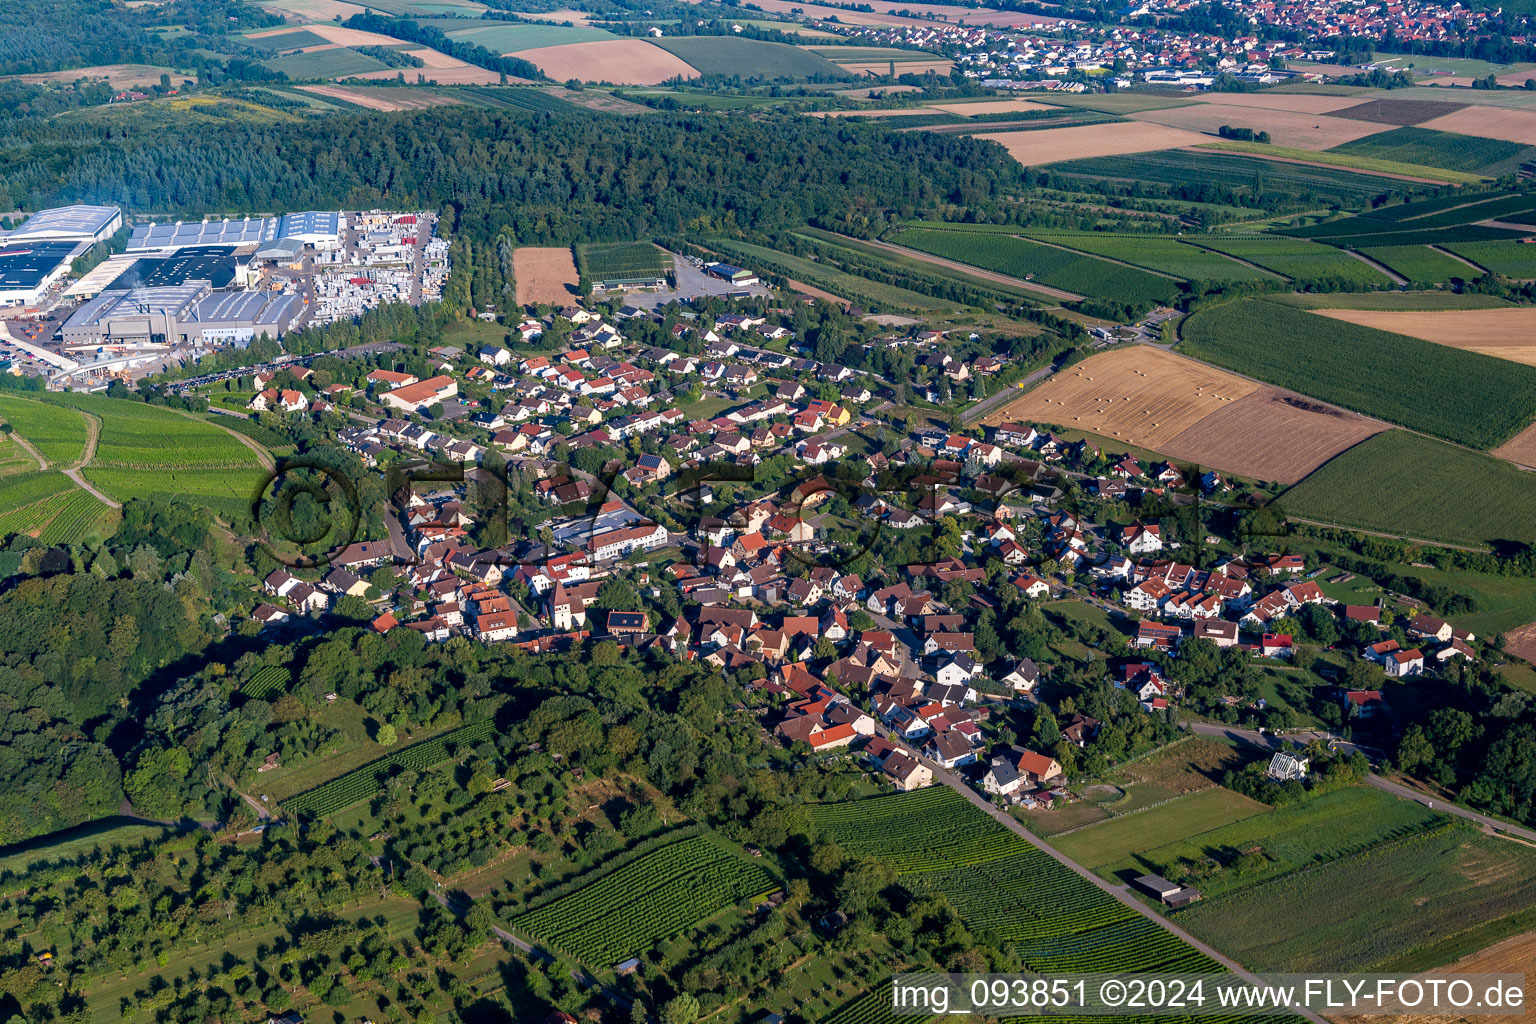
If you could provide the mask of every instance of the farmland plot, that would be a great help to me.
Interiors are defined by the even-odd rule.
[[[1456,278],[1471,280],[1483,276],[1480,271],[1426,245],[1387,245],[1359,249],[1362,255],[1385,266],[1412,282],[1427,283],[1443,282]]]
[[[1164,302],[1180,290],[1177,281],[1068,250],[1012,236],[919,228],[908,228],[887,237],[888,241],[949,259],[1074,292],[1081,295],[1099,296],[1126,302]]]
[[[285,798],[282,805],[291,813],[311,817],[324,817],[368,800],[380,792],[385,778],[396,771],[423,772],[442,765],[491,735],[490,722],[477,722],[403,748],[296,796]]]
[[[1153,449],[1170,441],[1217,410],[1227,408],[1259,389],[1258,384],[1149,346],[1131,346],[1099,354],[1059,372],[1024,395],[992,412],[982,422],[988,424],[1019,420],[1085,430]]]
[[[343,47],[324,49],[292,54],[263,61],[263,65],[270,70],[287,75],[289,79],[298,80],[321,78],[339,78],[381,71],[387,72],[392,76],[395,72],[382,62],[368,55]]]
[[[1536,413],[1536,369],[1403,336],[1336,321],[1330,326],[1319,316],[1286,304],[1262,299],[1244,299],[1200,309],[1183,323],[1181,351],[1242,373],[1368,415],[1475,447],[1493,448],[1530,424]]]
[[[1279,505],[1290,514],[1342,526],[1463,545],[1482,546],[1505,541],[1536,544],[1536,477],[1501,460],[1405,431],[1383,431],[1330,461],[1279,497]],[[1500,455],[1515,457],[1501,447]]]
[[[1185,868],[1210,858],[1226,866],[1235,852],[1258,849],[1263,858],[1238,870],[1225,867],[1210,873],[1199,883],[1203,893],[1214,896],[1352,854],[1413,834],[1444,820],[1428,808],[1364,787],[1348,787],[1296,805],[1261,812],[1139,848],[1127,848],[1119,857],[1099,859],[1099,873],[1109,878],[1122,877],[1127,871],[1151,871],[1177,880]],[[1088,834],[1107,826],[1095,826]]]
[[[647,242],[582,245],[579,250],[583,270],[591,279],[623,278],[656,275],[661,277],[673,269],[671,256],[648,241]]]
[[[972,929],[997,936],[1033,971],[1089,972],[1093,971],[1208,970],[1214,966],[1210,960],[992,820],[947,787],[934,787],[909,793],[806,808],[810,822],[820,835],[855,856],[877,858],[895,868],[901,885],[918,895],[943,894]]]
[[[1385,424],[1265,387],[1210,414],[1159,446],[1159,450],[1174,458],[1263,481],[1295,483],[1334,456],[1385,428]]]
[[[1536,851],[1480,833],[1463,824],[1446,824],[1427,833],[1382,846],[1345,859],[1218,898],[1203,900],[1177,916],[1182,925],[1255,969],[1277,971],[1361,971],[1393,959],[1413,949],[1536,904]],[[1281,919],[1297,922],[1298,927],[1268,927]]]
[[[1514,172],[1522,161],[1530,157],[1529,142],[1509,141],[1508,136],[1476,137],[1480,132],[1457,134],[1455,129],[1436,130],[1468,114],[1481,118],[1493,115],[1496,120],[1525,119],[1536,124],[1536,114],[1469,107],[1450,115],[1429,121],[1420,126],[1399,128],[1344,143],[1332,148],[1332,152],[1493,176]],[[1514,134],[1526,135],[1522,129]]]
[[[1519,280],[1536,279],[1536,245],[1523,244],[1515,241],[1484,241],[1447,244],[1445,248],[1495,274]]]
[[[1035,166],[1063,161],[1122,155],[1183,147],[1206,141],[1204,135],[1161,125],[1133,122],[1118,122],[1096,125],[989,134],[979,133],[976,138],[998,142],[1022,165]]]
[[[1130,116],[1138,120],[1215,136],[1221,126],[1246,127],[1269,132],[1274,144],[1312,150],[1327,149],[1379,131],[1379,126],[1360,121],[1331,117],[1319,113],[1295,112],[1212,102],[1171,109],[1141,112]]]
[[[1066,174],[1171,185],[1204,185],[1230,190],[1240,195],[1283,194],[1310,208],[1313,204],[1362,205],[1375,197],[1419,190],[1424,186],[1347,169],[1270,161],[1254,157],[1206,149],[1197,151],[1180,150],[1142,154],[1134,157],[1104,157],[1093,159],[1067,159],[1052,166],[1053,171]]]
[[[514,280],[516,284],[516,300],[519,305],[540,303],[563,304],[570,301],[579,283],[579,277],[570,247],[519,247],[513,254]]]
[[[509,55],[531,62],[553,80],[607,81],[615,84],[654,85],[677,78],[697,78],[699,72],[680,58],[642,39],[615,39],[540,47],[515,52]]]
[[[1405,335],[1460,349],[1536,366],[1536,307],[1516,307],[1481,311],[1474,317],[1459,311],[1378,311],[1327,309],[1315,310],[1320,315],[1376,329]]]
[[[699,835],[660,847],[551,902],[514,918],[513,927],[592,966],[606,968],[710,918],[741,901],[773,891],[779,884],[766,869],[717,837]]]
[[[1504,140],[1526,146],[1536,146],[1536,111],[1507,110],[1478,105],[1469,106],[1423,123],[1424,128],[1467,136],[1479,136],[1485,139]]]
[[[849,73],[830,60],[804,49],[787,44],[727,36],[667,36],[653,41],[654,45],[678,57],[700,73],[707,75],[739,75],[745,78],[825,78],[848,77]]]
[[[87,439],[87,422],[78,412],[37,401],[9,396],[0,396],[0,419],[12,425],[18,434],[29,442],[53,466],[69,467],[83,457]]]
[[[1208,250],[1165,236],[1087,232],[1070,233],[1033,231],[1027,237],[1133,264],[1155,271],[1191,280],[1228,281],[1277,280],[1276,275]]]
[[[85,476],[106,494],[119,501],[152,496],[184,500],[213,509],[225,518],[238,518],[248,514],[253,493],[262,480],[262,466],[255,453],[229,433],[212,424],[163,408],[95,395],[58,394],[48,400],[88,413],[102,421],[95,455],[84,469]]]
[[[1380,285],[1388,283],[1388,279],[1368,264],[1330,247],[1302,239],[1293,239],[1275,236],[1242,236],[1202,235],[1191,239],[1192,243],[1222,253],[1239,258],[1298,281],[1339,281],[1359,284]]]

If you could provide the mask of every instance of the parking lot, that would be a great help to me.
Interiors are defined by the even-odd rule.
[[[673,301],[687,301],[698,297],[739,295],[764,296],[769,294],[769,289],[761,285],[742,287],[706,274],[700,266],[681,255],[673,254],[675,288],[669,291],[650,293],[639,292],[625,295],[625,301],[638,308],[653,309],[662,307]]]

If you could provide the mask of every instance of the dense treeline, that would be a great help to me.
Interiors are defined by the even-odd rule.
[[[180,67],[219,63],[217,57],[203,52],[214,38],[247,28],[281,23],[282,19],[258,7],[235,0],[180,0],[163,6],[149,5],[131,10],[110,0],[0,0],[0,74],[36,73],[114,63],[136,63]],[[157,26],[185,28],[185,34],[151,32]]]
[[[0,153],[0,208],[13,201],[31,209],[66,202],[112,202],[138,211],[190,216],[318,208],[450,207],[459,231],[476,240],[491,240],[505,226],[521,244],[553,244],[688,232],[772,231],[807,222],[863,225],[892,211],[904,217],[937,203],[995,198],[1018,183],[1018,167],[994,144],[957,136],[875,132],[803,118],[660,114],[642,119],[614,119],[591,115],[523,115],[452,106],[408,117],[368,115],[332,118],[322,136],[306,125],[260,127],[249,125],[162,132],[150,138],[108,127],[29,125],[14,145]]]

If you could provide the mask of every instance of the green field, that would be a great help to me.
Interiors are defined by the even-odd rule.
[[[592,281],[638,277],[663,277],[672,270],[671,256],[648,241],[628,243],[594,244],[577,246],[577,257],[583,274]]]
[[[1536,279],[1536,245],[1522,243],[1514,241],[1487,241],[1462,243],[1445,246],[1451,251],[1495,274],[1516,279]]]
[[[1495,177],[1517,171],[1521,163],[1536,154],[1536,149],[1511,142],[1457,134],[1416,127],[1400,127],[1395,129],[1357,139],[1332,148],[1327,152],[1412,164]]]
[[[1213,190],[1229,190],[1240,198],[1278,194],[1288,197],[1298,208],[1311,209],[1326,205],[1352,207],[1362,206],[1375,197],[1423,191],[1427,187],[1396,179],[1358,173],[1352,170],[1280,162],[1207,149],[1195,152],[1171,151],[1065,161],[1048,166],[1051,173],[1186,187],[1206,187]],[[1226,201],[1214,196],[1209,201]]]
[[[112,512],[110,508],[77,486],[61,472],[50,470],[46,472],[19,473],[5,477],[4,487],[0,491],[0,538],[12,534],[25,534],[37,537],[47,543],[74,543],[103,531]]]
[[[716,835],[696,835],[659,847],[608,872],[598,869],[596,878],[572,892],[513,919],[511,927],[601,970],[629,957],[643,954],[659,942],[680,934],[743,901],[766,895],[779,887],[779,883],[761,863],[747,857],[743,851]]]
[[[1167,301],[1180,291],[1176,281],[1072,251],[1011,236],[922,228],[905,228],[889,235],[884,240],[950,259],[1084,295],[1126,302],[1154,303]]]
[[[475,44],[498,54],[507,54],[528,49],[618,38],[613,33],[590,27],[533,23],[471,21],[463,28],[442,26],[449,37],[457,41]]]
[[[491,722],[477,722],[399,749],[300,794],[284,798],[283,805],[290,813],[312,817],[324,817],[372,799],[380,790],[386,777],[398,771],[424,772],[462,756],[462,752],[490,736]]]
[[[1536,368],[1404,336],[1323,318],[1286,304],[1256,297],[1209,306],[1194,313],[1181,325],[1181,351],[1228,368],[1369,415],[1477,448],[1493,448],[1527,426],[1536,415]],[[1412,493],[1416,486],[1393,490]]]
[[[83,470],[85,477],[113,499],[123,501],[138,497],[181,498],[209,508],[230,519],[247,516],[256,487],[262,482],[262,466],[255,453],[226,431],[193,416],[129,400],[69,393],[50,395],[48,401],[93,415],[102,423],[95,455]]]
[[[1214,896],[1358,852],[1373,845],[1420,831],[1444,819],[1416,802],[1401,800],[1365,786],[1344,788],[1297,804],[1273,810],[1261,807],[1259,813],[1201,831],[1190,830],[1159,845],[1133,846],[1128,842],[1118,844],[1124,852],[1113,858],[1100,857],[1094,866],[1105,878],[1124,880],[1150,871],[1175,880],[1204,864],[1198,884],[1205,896]],[[1236,853],[1259,848],[1263,858],[1250,866],[1238,867],[1229,863]],[[1064,838],[1071,839],[1129,823],[1130,819],[1121,819]],[[1142,814],[1158,814],[1162,807]]]
[[[1291,515],[1356,528],[1477,547],[1504,541],[1536,544],[1536,477],[1502,460],[1403,431],[1388,430],[1340,454],[1281,495],[1278,503]]]
[[[261,51],[273,53],[329,44],[328,40],[304,28],[257,38],[244,38],[244,42],[251,47]]]
[[[1182,796],[1156,807],[1118,817],[1053,839],[1052,845],[1086,867],[1097,868],[1150,849],[1270,811],[1268,807],[1233,791],[1217,787]]]
[[[815,228],[807,227],[796,230],[793,234],[817,244],[818,252],[839,260],[855,258],[862,264],[872,264],[890,273],[911,276],[912,290],[923,290],[922,280],[935,278],[1004,299],[1025,304],[1054,303],[1055,299],[1046,293],[987,280],[950,267],[939,265]]]
[[[1403,175],[1453,184],[1479,184],[1488,180],[1483,176],[1475,173],[1407,163],[1362,155],[1325,151],[1318,151],[1251,142],[1225,140],[1218,142],[1201,144],[1200,148],[1223,152],[1260,155],[1265,159],[1276,162],[1305,160],[1369,174]]]
[[[914,792],[807,808],[809,822],[822,838],[838,844],[847,855],[876,858],[896,869],[900,884],[917,895],[943,895],[972,929],[1008,946],[1030,971],[1087,972],[1091,971],[1208,970],[1213,966],[1208,958],[1111,897],[984,814],[947,787],[939,786]]]
[[[144,841],[157,838],[165,834],[165,826],[142,824],[131,819],[114,817],[86,824],[0,849],[0,877],[23,874],[29,869],[49,864],[69,862],[102,850],[133,847]]]
[[[292,80],[299,81],[324,78],[335,78],[384,70],[388,70],[388,65],[374,58],[344,47],[332,49],[293,54],[260,62],[270,70],[280,72]]]
[[[1416,292],[1304,293],[1267,296],[1268,300],[1304,309],[1341,309],[1410,311],[1465,310],[1508,308],[1513,304],[1496,296],[1435,290]]]
[[[1482,834],[1469,825],[1447,823],[1429,832],[1379,846],[1328,864],[1198,903],[1175,915],[1179,923],[1256,971],[1360,971],[1389,964],[1413,950],[1529,908],[1536,902],[1536,849]]]
[[[954,309],[955,304],[913,291],[850,274],[812,260],[749,243],[726,239],[714,239],[707,242],[707,247],[725,257],[755,270],[769,272],[825,290],[843,299],[871,307],[876,312],[899,310],[925,312]]]
[[[1436,283],[1458,278],[1465,280],[1472,280],[1482,276],[1479,271],[1443,253],[1424,245],[1383,246],[1360,249],[1363,255],[1387,267],[1412,282],[1419,283]]]
[[[1300,282],[1322,284],[1333,282],[1366,285],[1384,285],[1390,283],[1388,278],[1366,263],[1330,246],[1302,239],[1273,236],[1229,236],[1218,234],[1207,234],[1191,238],[1191,243],[1253,263]]]
[[[667,36],[649,41],[675,55],[706,76],[715,75],[753,79],[804,79],[816,77],[823,80],[854,77],[829,60],[805,49],[787,44],[727,36]]]
[[[1195,281],[1278,281],[1276,275],[1170,237],[1151,235],[1124,235],[1090,232],[1059,232],[1029,231],[1027,237],[1133,264],[1152,270]]]
[[[1284,230],[1279,233],[1349,246],[1443,244],[1518,237],[1519,231],[1477,225],[1481,221],[1497,220],[1524,221],[1536,214],[1536,195],[1493,191],[1487,193],[1451,196],[1381,207],[1352,216]]]
[[[30,399],[0,395],[0,418],[8,423],[46,459],[50,466],[68,468],[78,462],[83,456],[88,434],[88,423],[78,412]]]
[[[91,466],[154,470],[195,468],[206,469],[241,469],[259,465],[254,453],[230,434],[209,423],[173,410],[126,399],[114,399],[96,395],[58,394],[49,400],[95,416],[101,420],[100,436]]]

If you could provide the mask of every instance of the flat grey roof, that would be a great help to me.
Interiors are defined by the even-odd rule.
[[[134,228],[128,246],[129,251],[149,249],[216,245],[235,246],[267,242],[277,238],[277,218],[245,218],[238,220],[215,220],[200,222],[178,222],[174,224],[140,225]]]
[[[181,285],[108,290],[77,308],[64,324],[65,328],[91,326],[109,317],[121,317],[154,313],[160,314],[167,313],[178,316],[201,297],[209,287],[208,281],[190,281]]]
[[[53,237],[82,239],[91,237],[110,224],[113,219],[121,216],[121,210],[114,206],[98,206],[77,205],[65,207],[46,209],[33,214],[21,227],[13,230],[6,237],[12,240]]]

